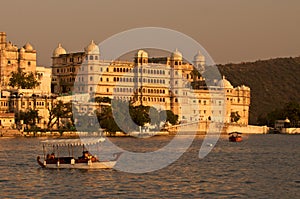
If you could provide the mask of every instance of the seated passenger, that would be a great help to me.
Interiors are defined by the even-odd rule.
[[[55,155],[56,154],[52,153],[51,152],[50,159],[55,159]]]

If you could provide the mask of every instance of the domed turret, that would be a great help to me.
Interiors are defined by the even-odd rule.
[[[136,57],[143,58],[148,58],[148,53],[147,52],[143,50],[139,50],[136,55]]]
[[[197,51],[199,52],[194,56],[194,61],[197,62],[205,62],[205,58],[202,54],[201,51]]]
[[[241,90],[249,90],[250,92],[250,88],[244,85],[242,85],[241,88]]]
[[[8,51],[14,50],[13,46],[11,42],[8,42],[6,45],[6,50],[10,50]]]
[[[95,54],[99,55],[100,53],[99,47],[95,44],[93,40],[91,42],[85,49],[86,54]]]
[[[178,51],[177,47],[176,50],[171,54],[171,58],[174,60],[182,60],[182,53]]]
[[[290,123],[290,121],[287,117],[284,121],[286,123]]]
[[[233,88],[233,87],[230,82],[226,79],[225,80],[225,76],[223,76],[223,79],[219,81],[217,85],[222,88],[234,89]]]
[[[20,53],[24,53],[25,51],[26,50],[22,47],[20,50]]]
[[[62,54],[66,54],[66,50],[64,49],[60,43],[59,43],[57,48],[53,51],[53,57],[57,57]]]
[[[24,45],[24,49],[27,51],[33,51],[33,49],[32,45],[28,42]]]
[[[135,58],[135,63],[139,65],[148,64],[148,54],[147,52],[143,50],[140,50],[136,53]]]

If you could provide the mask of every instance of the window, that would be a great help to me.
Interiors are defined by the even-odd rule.
[[[93,60],[93,56],[91,54],[89,57],[89,60]]]
[[[28,63],[28,66],[32,65],[31,64],[30,60]]]
[[[93,81],[93,77],[91,75],[90,77],[90,81]]]
[[[11,61],[9,59],[8,62],[7,62],[9,66],[11,63]]]
[[[93,71],[93,66],[90,66],[90,71]]]

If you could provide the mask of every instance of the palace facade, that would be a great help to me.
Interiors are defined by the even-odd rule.
[[[106,97],[128,101],[137,105],[153,106],[161,110],[171,110],[178,115],[181,122],[211,121],[231,123],[233,119],[232,116],[239,116],[237,123],[247,125],[248,123],[250,100],[250,88],[243,85],[235,88],[231,84],[225,77],[218,80],[212,80],[214,83],[207,86],[206,81],[201,75],[205,70],[205,57],[199,52],[195,55],[193,64],[185,62],[182,55],[177,49],[168,57],[160,57],[150,58],[145,50],[139,50],[135,55],[132,62],[124,61],[112,61],[102,60],[99,47],[93,41],[81,52],[69,53],[63,48],[61,44],[54,50],[52,60],[52,81],[51,88],[54,93],[66,95],[71,94],[89,94],[95,97]]]
[[[11,42],[7,40],[7,36],[5,32],[0,32],[0,103],[0,127],[11,128],[16,128],[15,119],[19,122],[20,112],[25,112],[29,110],[38,110],[39,117],[37,121],[36,120],[38,126],[43,127],[48,122],[49,114],[48,108],[51,108],[55,100],[51,96],[51,68],[36,65],[37,61],[36,58],[37,52],[28,41],[23,47],[19,48]],[[17,72],[18,70],[27,73],[33,72],[40,84],[35,89],[29,89],[11,88],[8,84],[12,72]],[[10,118],[12,114],[16,115],[14,119],[7,119],[8,114]],[[6,122],[10,120],[10,123]]]

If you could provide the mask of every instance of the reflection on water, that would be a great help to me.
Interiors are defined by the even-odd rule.
[[[38,168],[35,157],[43,152],[40,143],[41,139],[34,138],[0,139],[0,174],[1,198],[17,198],[21,197],[32,198],[88,198],[92,197],[99,198],[205,198],[230,198],[234,197],[241,198],[299,198],[300,178],[299,174],[300,136],[274,135],[250,135],[240,143],[229,143],[226,137],[221,137],[216,146],[209,155],[202,159],[197,158],[203,137],[198,137],[188,151],[177,161],[165,168],[151,173],[141,174],[135,174],[125,173],[114,170],[50,170]],[[113,142],[129,150],[140,152],[154,151],[168,143],[170,139],[163,137],[157,137],[143,140],[133,138],[112,138]]]

